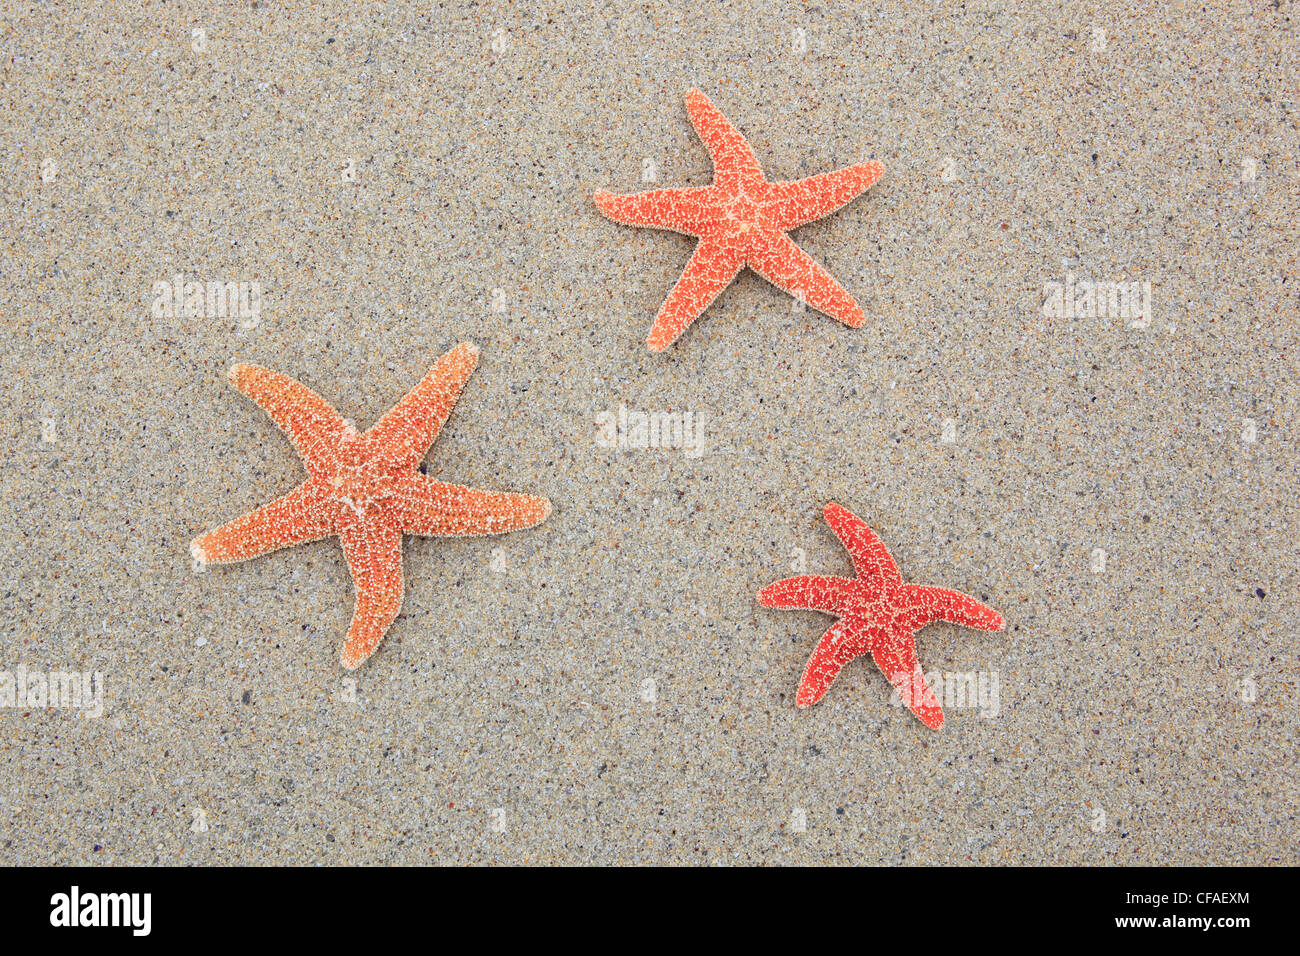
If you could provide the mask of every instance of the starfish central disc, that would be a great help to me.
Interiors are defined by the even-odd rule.
[[[368,461],[359,465],[341,466],[328,482],[337,500],[358,512],[375,510],[381,503],[393,500],[400,492],[400,472],[379,462]]]
[[[759,226],[758,217],[760,207],[758,203],[743,195],[733,201],[725,207],[727,217],[740,224],[751,227]]]

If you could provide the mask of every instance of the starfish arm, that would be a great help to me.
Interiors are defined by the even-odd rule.
[[[873,656],[879,668],[896,689],[906,706],[928,727],[935,730],[941,729],[944,721],[943,712],[925,678],[918,661],[914,643],[910,635],[892,634],[873,643]]]
[[[850,582],[843,578],[819,576],[802,576],[780,580],[768,585],[759,592],[758,602],[766,607],[815,610],[838,615],[843,613],[845,589]]]
[[[304,483],[296,489],[268,504],[194,540],[191,544],[191,554],[200,563],[228,563],[252,558],[292,545],[320,539],[332,533],[328,498],[313,488],[310,483]]]
[[[341,416],[323,399],[307,387],[283,374],[257,365],[237,364],[231,368],[228,377],[232,385],[259,405],[289,437],[303,461],[308,473],[316,477],[329,475],[337,465],[339,446],[351,430]]]
[[[874,184],[883,173],[883,166],[876,162],[868,162],[795,181],[770,184],[763,210],[776,230],[786,231],[823,217],[842,207]]]
[[[825,694],[845,664],[869,650],[873,634],[880,633],[872,629],[865,629],[859,624],[847,618],[839,621],[826,631],[818,643],[806,666],[799,685],[796,697],[796,706],[803,708],[817,703]]]
[[[613,194],[602,190],[595,193],[593,199],[602,213],[609,219],[626,225],[666,229],[693,236],[700,236],[707,226],[717,218],[715,187],[711,186],[659,190],[623,195]]]
[[[525,494],[490,492],[439,482],[422,475],[416,475],[402,484],[400,518],[405,533],[428,536],[468,536],[497,534],[534,526],[545,520],[551,514],[551,503],[545,498]]]
[[[753,151],[743,136],[700,90],[692,88],[685,95],[689,117],[711,157],[715,171],[715,182],[730,192],[744,183],[762,182],[763,178],[761,167]]]
[[[664,351],[703,312],[730,283],[744,266],[744,259],[731,245],[722,240],[703,238],[697,246],[683,273],[662,306],[648,336],[647,345],[654,352]]]
[[[883,542],[865,522],[835,502],[829,502],[824,509],[825,520],[850,554],[858,576],[879,586],[886,582],[900,582],[901,577],[895,562]]]
[[[920,626],[939,620],[987,631],[1001,631],[1005,623],[1002,615],[966,594],[946,588],[916,585],[906,585],[906,595]]]
[[[363,523],[343,529],[340,533],[344,554],[354,582],[356,601],[353,618],[341,654],[342,666],[350,670],[355,669],[371,655],[400,611],[404,589],[400,531],[371,523]]]
[[[425,376],[386,414],[365,435],[366,442],[383,461],[413,470],[428,451],[448,417],[477,362],[478,350],[472,343],[462,343],[437,361]]]
[[[771,283],[798,298],[803,302],[853,328],[861,326],[865,321],[865,315],[852,297],[824,268],[783,233],[767,230],[765,241],[756,242],[749,258],[750,266]]]

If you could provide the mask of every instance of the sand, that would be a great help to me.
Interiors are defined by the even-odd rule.
[[[279,5],[6,5],[0,32],[4,342],[0,670],[100,672],[103,715],[39,706],[0,708],[0,848],[11,863],[1294,864],[1298,862],[1297,245],[1300,47],[1294,3],[1163,4],[1125,15],[1107,4],[922,10],[922,4],[600,4]],[[289,490],[303,475],[293,449],[262,412],[225,383],[230,364],[259,362],[300,378],[363,427],[389,408],[444,351],[467,339],[482,348],[480,364],[429,459],[429,473],[469,485],[547,494],[556,510],[542,527],[492,539],[407,539],[405,608],[375,656],[353,675],[337,663],[353,595],[339,546],[332,539],[196,574],[189,539]],[[887,168],[879,184],[842,211],[793,233],[858,299],[869,322],[852,331],[746,273],[662,356],[643,346],[653,317],[691,253],[688,237],[608,223],[589,194],[709,182],[710,166],[681,101],[697,85],[746,133],[772,179],[793,179],[875,158]],[[938,734],[898,706],[870,660],[854,661],[814,709],[794,708],[797,679],[830,618],[759,607],[755,593],[802,561],[810,572],[849,574],[849,559],[820,517],[831,499],[862,515],[889,545],[907,580],[966,590],[1006,615],[999,635],[935,624],[917,636],[925,671],[985,680],[983,706],[952,702]],[[703,415],[702,451],[601,447],[599,418],[618,409]],[[1050,282],[1149,283],[1150,314],[1044,315]],[[258,284],[257,315],[168,314],[157,287],[181,281]]]

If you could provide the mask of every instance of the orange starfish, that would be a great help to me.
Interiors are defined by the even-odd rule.
[[[337,534],[354,581],[357,605],[340,658],[345,668],[355,669],[372,654],[398,613],[403,599],[402,535],[453,536],[496,534],[537,525],[552,511],[548,499],[521,494],[487,492],[436,481],[417,470],[450,413],[477,362],[478,350],[466,342],[442,357],[412,390],[372,428],[362,435],[319,396],[292,378],[256,365],[238,364],[229,371],[229,382],[263,408],[292,441],[305,465],[309,478],[283,497],[191,542],[192,555],[201,563],[228,563],[258,556],[288,546]]]
[[[617,223],[677,231],[701,239],[684,272],[660,310],[648,338],[648,347],[657,353],[671,344],[712,302],[746,265],[781,289],[851,327],[861,327],[866,317],[852,297],[786,234],[789,230],[832,213],[869,188],[884,172],[880,163],[868,162],[796,181],[769,183],[746,139],[699,89],[690,89],[685,96],[689,117],[714,162],[715,182],[709,186],[659,190],[630,195],[615,195],[600,190],[592,197],[602,212]]]
[[[856,578],[805,576],[782,580],[765,587],[757,598],[763,606],[815,610],[840,618],[820,640],[806,667],[795,699],[798,707],[808,707],[820,700],[845,664],[868,651],[909,708],[928,728],[942,729],[944,714],[921,670],[914,643],[914,632],[938,619],[994,632],[1005,626],[1001,615],[969,596],[953,590],[903,583],[895,563],[879,537],[861,520],[832,501],[824,510],[824,518],[851,554],[856,572]]]

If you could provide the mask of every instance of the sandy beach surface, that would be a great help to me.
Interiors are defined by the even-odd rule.
[[[0,672],[28,692],[55,673],[98,673],[99,704],[0,693],[0,858],[11,863],[1297,864],[1300,619],[1298,401],[1300,318],[1300,20],[1295,2],[1053,6],[783,3],[300,5],[260,1],[216,8],[202,3],[4,4],[0,33],[0,236],[3,270]],[[365,428],[459,341],[477,343],[481,361],[428,460],[428,473],[463,484],[547,495],[555,511],[541,527],[494,538],[406,539],[404,609],[376,654],[353,674],[338,664],[354,593],[335,538],[196,573],[188,541],[294,487],[303,465],[267,416],[225,381],[232,363],[257,362],[300,379]],[[651,355],[644,337],[693,248],[689,237],[606,221],[590,194],[709,183],[711,167],[682,102],[698,86],[747,136],[771,179],[795,179],[874,159],[886,173],[861,199],[792,235],[858,299],[868,323],[850,330],[746,271],[668,351]],[[1006,616],[1001,634],[936,623],[917,635],[921,666],[949,692],[946,727],[933,733],[896,702],[869,657],[849,663],[821,704],[794,707],[800,673],[831,618],[758,606],[759,588],[797,572],[849,575],[851,561],[820,515],[837,500],[876,528],[908,580],[965,590]],[[605,448],[599,423],[621,412],[692,415],[696,447]],[[1137,288],[1150,304],[1053,313],[1052,295],[1086,281]],[[245,311],[167,309],[159,290],[176,281],[243,290]]]

